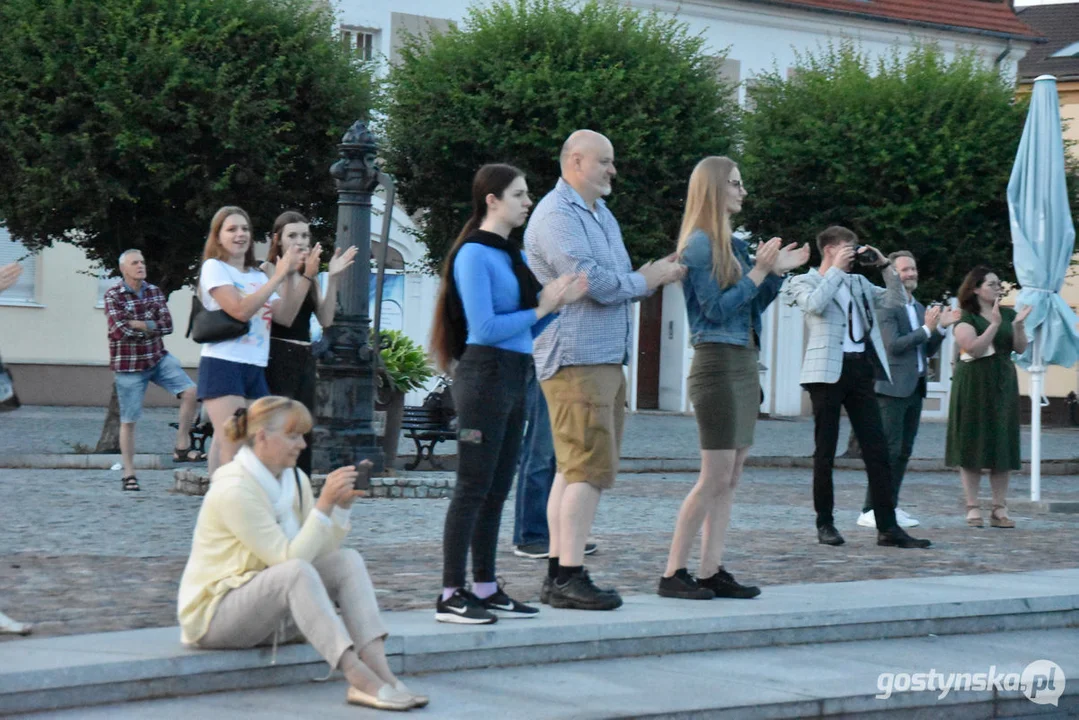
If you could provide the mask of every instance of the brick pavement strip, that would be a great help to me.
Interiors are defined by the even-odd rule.
[[[141,493],[121,493],[116,473],[87,471],[0,470],[0,505],[5,511],[0,530],[0,606],[15,618],[36,623],[40,635],[51,635],[175,625],[175,596],[201,499],[171,492],[172,472],[143,472]],[[935,548],[924,551],[877,548],[873,532],[853,525],[865,488],[863,473],[837,472],[838,523],[849,544],[837,549],[815,543],[809,473],[803,470],[750,468],[737,492],[726,562],[737,578],[764,586],[899,577],[1017,571],[1079,566],[1075,550],[1079,515],[1012,513],[1019,526],[1016,530],[966,528],[957,478],[954,474],[918,473],[904,483],[903,506],[924,523],[914,534],[931,538]],[[624,475],[601,504],[594,531],[602,549],[587,562],[601,584],[615,585],[624,593],[652,593],[664,565],[674,517],[695,476],[687,474]],[[384,610],[430,608],[439,585],[442,529],[447,500],[360,500],[353,511],[353,529],[346,544],[362,551],[373,574]],[[513,496],[504,515],[498,563],[510,593],[522,599],[537,598],[545,563],[514,557],[511,546]],[[1074,476],[1044,478],[1043,497],[1079,501],[1079,483]],[[1018,499],[1026,492],[1026,478],[1015,478],[1012,496]]]

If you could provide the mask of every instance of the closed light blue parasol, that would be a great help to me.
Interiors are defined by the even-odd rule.
[[[1035,80],[1030,107],[1007,191],[1013,249],[1013,262],[1021,289],[1016,305],[1032,307],[1026,326],[1031,342],[1017,362],[1031,374],[1030,390],[1032,405],[1031,495],[1033,501],[1040,501],[1041,417],[1045,371],[1048,365],[1071,367],[1079,360],[1079,334],[1075,328],[1079,320],[1060,294],[1074,251],[1075,235],[1065,178],[1065,159],[1056,82],[1054,76],[1044,75]]]

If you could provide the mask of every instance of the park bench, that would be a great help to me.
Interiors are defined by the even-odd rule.
[[[401,428],[407,438],[412,439],[416,446],[416,455],[413,461],[405,465],[406,470],[415,470],[423,460],[427,459],[435,469],[440,469],[444,467],[434,454],[434,449],[437,444],[445,440],[456,439],[456,415],[450,391],[450,381],[443,376],[434,390],[427,395],[421,406],[407,406],[403,408]]]
[[[435,469],[443,469],[441,462],[434,453],[435,447],[439,442],[456,438],[455,418],[447,415],[441,408],[432,408],[424,406],[405,406],[403,412],[401,428],[407,438],[412,439],[416,446],[416,454],[414,460],[405,465],[406,470],[415,470],[425,458]]]
[[[207,418],[200,408],[189,431],[190,448],[196,450],[201,453],[207,453],[206,443],[213,437],[213,427],[208,417]],[[169,426],[178,429],[180,423],[176,422],[170,422]]]

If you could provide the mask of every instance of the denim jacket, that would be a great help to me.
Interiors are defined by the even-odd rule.
[[[711,243],[705,231],[696,230],[690,237],[681,258],[688,271],[682,282],[692,345],[696,346],[702,343],[724,343],[745,346],[750,345],[750,327],[760,336],[761,328],[761,314],[776,297],[784,279],[771,273],[758,287],[747,275],[752,268],[747,243],[739,238],[731,238],[734,253],[742,267],[742,278],[730,287],[721,289],[713,273]]]

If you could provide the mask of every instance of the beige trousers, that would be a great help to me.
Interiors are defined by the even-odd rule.
[[[375,592],[362,557],[354,549],[341,549],[317,559],[312,563],[297,558],[265,569],[244,585],[227,593],[216,609],[207,632],[197,643],[198,647],[210,649],[243,649],[271,643],[284,622],[287,630],[277,641],[282,642],[297,638],[297,630],[335,670],[343,654],[352,646],[358,651],[371,642],[388,634],[380,618]],[[334,601],[341,610],[340,617],[335,609]]]

